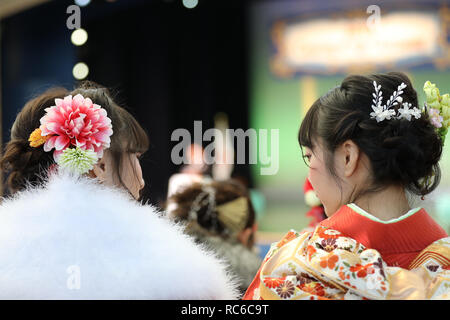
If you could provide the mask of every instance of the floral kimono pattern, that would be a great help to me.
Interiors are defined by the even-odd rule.
[[[291,230],[279,242],[272,245],[263,263],[257,276],[245,295],[245,299],[351,299],[450,299],[450,237],[439,240],[428,247],[412,262],[413,270],[387,266],[378,251],[366,247],[354,240],[345,236],[338,231],[318,225],[313,232],[298,232]]]

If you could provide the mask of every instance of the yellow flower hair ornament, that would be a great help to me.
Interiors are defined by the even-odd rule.
[[[40,128],[37,128],[31,133],[29,139],[27,140],[31,143],[28,144],[32,147],[39,147],[45,143],[50,137],[51,136],[42,136],[41,134],[42,132]]]

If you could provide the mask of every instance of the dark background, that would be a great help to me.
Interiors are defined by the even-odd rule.
[[[171,132],[177,128],[186,128],[193,134],[194,120],[202,120],[203,131],[214,126],[214,114],[224,112],[229,116],[230,128],[241,128],[245,130],[249,127],[248,104],[248,71],[249,43],[247,25],[249,1],[228,1],[202,0],[194,10],[185,8],[181,1],[157,0],[119,0],[112,3],[102,0],[93,0],[87,7],[81,7],[81,27],[88,32],[88,41],[81,47],[74,46],[70,40],[71,31],[66,26],[66,9],[73,1],[58,0],[50,2],[3,20],[1,24],[2,66],[3,144],[11,138],[9,131],[16,115],[26,101],[51,86],[60,85],[70,89],[77,84],[72,75],[73,65],[79,61],[85,62],[90,70],[87,79],[111,88],[118,103],[128,109],[138,120],[149,134],[151,146],[141,162],[146,183],[143,198],[155,204],[165,199],[169,175],[178,171],[179,167],[173,164],[170,158],[171,149],[177,142],[171,142]],[[249,165],[236,165],[233,175],[240,175],[251,184]]]

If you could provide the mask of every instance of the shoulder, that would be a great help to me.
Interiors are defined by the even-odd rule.
[[[124,192],[102,186],[90,179],[65,176],[54,176],[44,187],[27,190],[4,202],[0,207],[0,284],[3,292],[0,296],[7,298],[20,287],[25,292],[29,292],[40,283],[41,290],[35,292],[36,297],[61,299],[82,298],[177,299],[233,299],[235,295],[234,282],[226,272],[225,264],[206,249],[195,244],[191,238],[182,233],[182,229],[165,218],[154,207],[137,203]],[[73,265],[80,266],[82,290],[67,290],[67,268]]]

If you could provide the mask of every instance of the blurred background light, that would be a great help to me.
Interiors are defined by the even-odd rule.
[[[198,0],[183,0],[183,5],[187,8],[191,9],[196,7],[198,4]]]
[[[78,80],[82,80],[86,78],[87,77],[89,73],[89,69],[87,65],[85,63],[81,62],[79,62],[73,67],[73,71],[72,71],[74,78]]]
[[[75,0],[75,4],[79,6],[86,6],[92,1],[90,0]]]
[[[71,36],[71,40],[74,45],[79,46],[83,45],[87,40],[88,39],[88,35],[86,31],[84,29],[80,28],[73,31]]]

